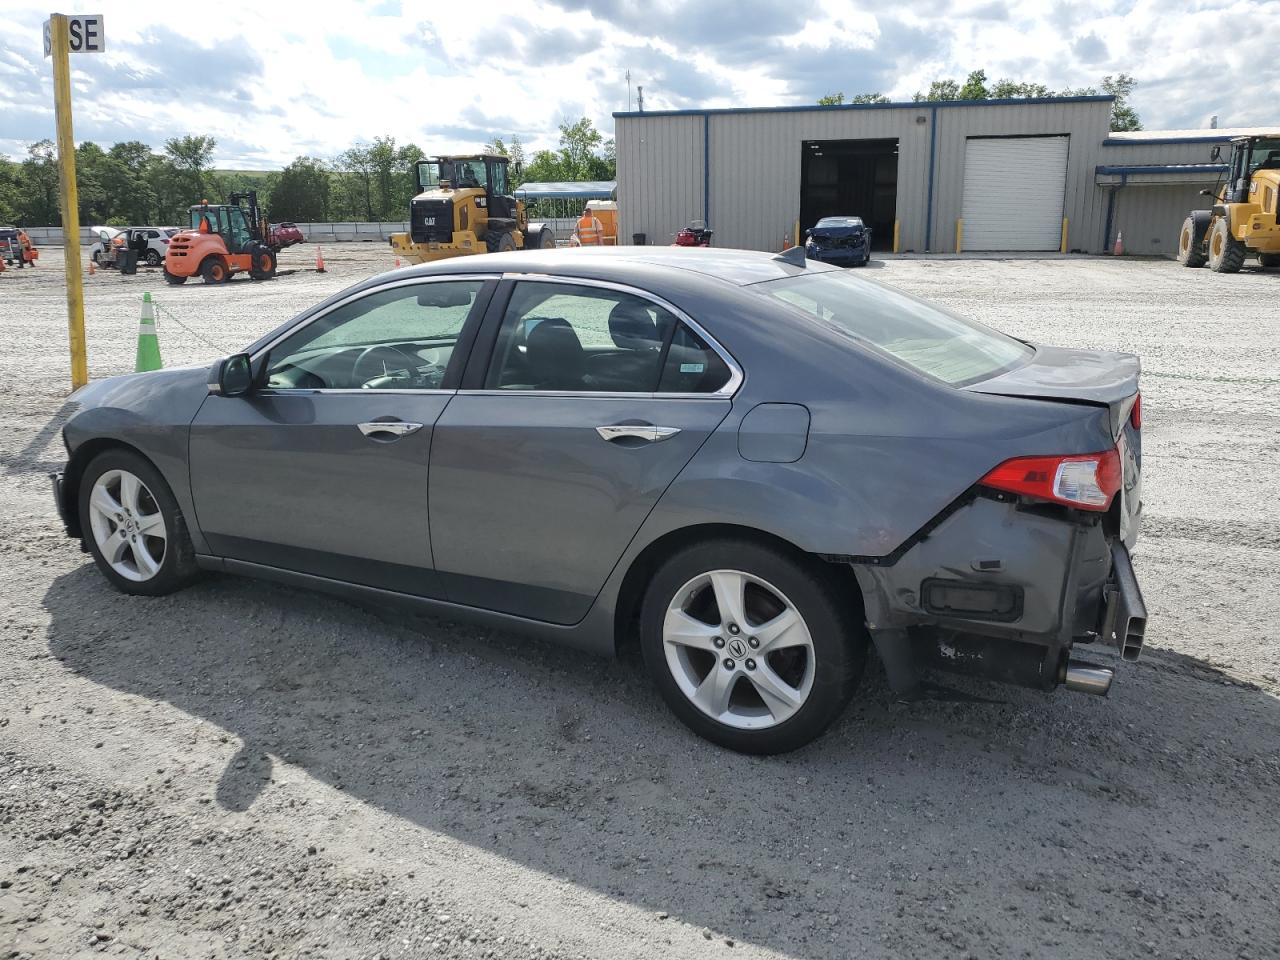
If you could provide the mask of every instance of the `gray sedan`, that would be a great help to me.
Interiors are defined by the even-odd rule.
[[[168,594],[206,570],[237,573],[478,621],[606,654],[635,641],[671,710],[698,734],[737,751],[789,751],[820,735],[848,703],[873,644],[894,689],[905,697],[934,694],[933,669],[958,671],[1039,688],[1107,692],[1117,660],[1139,656],[1146,613],[1129,557],[1140,519],[1141,420],[1136,357],[1028,344],[876,283],[789,252],[610,248],[477,256],[390,272],[339,293],[210,369],[172,369],[99,381],[81,390],[63,435],[70,459],[53,483],[61,519],[114,586],[130,594]],[[1102,665],[1077,659],[1080,646],[1108,653]]]

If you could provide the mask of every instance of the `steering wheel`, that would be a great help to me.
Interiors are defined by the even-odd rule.
[[[407,379],[411,379],[414,371],[425,363],[421,358],[400,347],[386,344],[378,344],[364,348],[355,359],[351,372],[351,380],[360,384],[362,388],[368,388],[372,381],[388,378],[387,362],[395,365],[390,369],[408,371],[409,375]]]

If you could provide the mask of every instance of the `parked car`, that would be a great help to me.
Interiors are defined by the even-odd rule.
[[[277,251],[292,245],[304,242],[306,238],[299,227],[294,222],[284,222],[276,224],[269,224],[268,233],[268,246]]]
[[[806,230],[805,254],[808,259],[849,266],[864,266],[871,259],[871,231],[858,216],[834,216],[821,218],[813,227]]]
[[[115,259],[106,248],[107,244],[100,238],[105,233],[110,243],[135,250],[138,254],[138,261],[151,266],[159,266],[163,262],[170,238],[177,232],[177,227],[127,227],[121,228],[100,226],[91,228],[100,239],[90,246],[90,257],[100,266],[114,266]]]
[[[375,276],[321,302],[212,368],[171,369],[98,381],[79,391],[63,436],[70,460],[53,481],[58,512],[113,586],[129,594],[169,594],[205,570],[244,574],[477,621],[604,653],[637,639],[650,672],[674,713],[698,734],[736,750],[763,753],[794,749],[822,733],[850,699],[873,641],[897,690],[914,691],[928,663],[1040,688],[1107,692],[1114,669],[1077,660],[1077,647],[1112,648],[1131,660],[1140,652],[1146,613],[1129,557],[1141,516],[1139,362],[1132,355],[1029,344],[843,270],[788,254],[648,246],[465,257]]]

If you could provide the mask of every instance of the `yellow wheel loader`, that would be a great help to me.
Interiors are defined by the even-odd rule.
[[[1232,140],[1226,179],[1216,193],[1206,190],[1201,192],[1216,199],[1212,209],[1192,211],[1184,222],[1179,238],[1177,261],[1188,267],[1199,267],[1206,264],[1215,272],[1231,273],[1239,271],[1248,255],[1256,254],[1263,268],[1280,267],[1280,137],[1279,133],[1239,137]],[[1214,146],[1212,160],[1221,160],[1221,146]]]
[[[509,158],[495,155],[435,157],[415,163],[415,179],[420,192],[410,201],[410,232],[391,235],[390,244],[396,254],[413,262],[428,262],[457,256],[523,249],[555,248],[555,236],[549,225],[528,222],[523,202],[514,198],[508,175]]]

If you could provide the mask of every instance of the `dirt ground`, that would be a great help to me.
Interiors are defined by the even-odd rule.
[[[867,273],[1034,340],[1137,351],[1143,357],[1146,525],[1136,562],[1152,618],[1142,662],[1121,667],[1110,699],[966,685],[991,702],[895,704],[876,668],[835,730],[807,750],[774,760],[740,757],[696,740],[668,714],[634,658],[611,662],[449,622],[404,618],[269,584],[212,576],[168,599],[127,598],[112,591],[57,525],[45,474],[59,466],[69,378],[60,251],[46,249],[37,270],[0,274],[0,753],[0,957],[260,958],[999,957],[1275,957],[1280,937],[1280,483],[1279,274],[1221,276],[1160,261],[902,259],[875,263]],[[167,288],[154,271],[86,278],[90,368],[94,378],[131,370],[142,291],[156,295],[165,364],[199,363],[244,345],[307,304],[393,263],[385,246],[325,245],[328,273],[313,273],[314,247],[287,250],[276,282]]]

